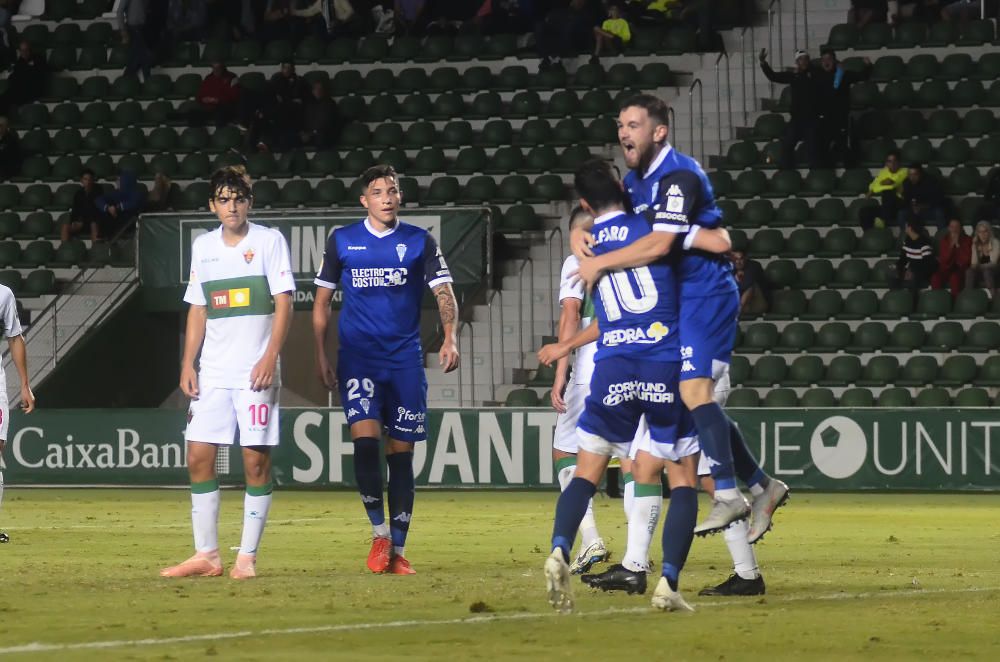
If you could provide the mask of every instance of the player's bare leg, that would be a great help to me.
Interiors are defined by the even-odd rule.
[[[663,611],[694,611],[692,607],[684,600],[679,591],[679,575],[686,561],[694,536],[694,525],[697,519],[697,468],[699,453],[681,458],[680,462],[666,462],[667,474],[671,492],[670,502],[663,529],[663,557],[662,574],[653,595],[652,606]]]
[[[596,491],[596,487],[607,467],[609,456],[589,452],[581,449],[577,456],[577,463],[574,478],[561,494],[557,503],[552,540],[552,552],[545,562],[543,570],[545,575],[549,603],[561,613],[570,613],[573,609],[573,600],[570,583],[569,559],[575,536],[589,501]]]
[[[4,487],[3,474],[0,470],[0,507],[2,507],[2,502]],[[0,531],[0,543],[8,543],[10,540],[9,536],[4,531]],[[1,457],[5,447],[6,440],[0,440],[0,455]]]
[[[390,520],[390,537],[392,545],[392,554],[388,569],[389,574],[404,575],[416,574],[403,553],[413,510],[415,490],[415,480],[413,468],[413,443],[389,438],[385,449],[389,475],[388,486],[388,501]]]
[[[245,470],[246,490],[244,508],[244,522],[240,548],[236,562],[230,573],[232,579],[250,579],[256,576],[255,568],[257,552],[267,519],[272,499],[273,485],[271,479],[271,463],[270,446],[242,447],[243,462]]]
[[[218,481],[215,470],[217,448],[214,444],[196,441],[189,441],[187,446],[188,454],[187,460],[191,482],[192,500],[192,523],[195,547],[195,554],[179,564],[162,569],[159,574],[164,577],[197,577],[220,576],[224,573],[219,552],[217,527],[220,497]]]

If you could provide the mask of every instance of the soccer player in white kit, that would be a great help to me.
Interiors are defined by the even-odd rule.
[[[26,348],[16,307],[16,301],[12,291],[4,285],[0,285],[0,323],[7,338],[13,362],[20,378],[21,407],[27,413],[33,412],[35,405],[35,399],[30,387],[27,367]],[[0,364],[0,456],[2,456],[9,430],[9,411],[4,372]],[[0,470],[0,507],[2,502],[4,486],[3,474]],[[5,532],[0,531],[0,543],[6,543],[11,540]]]
[[[161,570],[163,577],[218,576],[224,574],[218,543],[219,484],[215,469],[217,445],[233,445],[238,429],[246,480],[243,532],[240,549],[230,575],[235,580],[255,577],[256,555],[271,503],[271,450],[279,441],[280,352],[291,324],[294,284],[287,241],[277,230],[247,222],[252,202],[251,180],[242,166],[229,166],[216,171],[211,178],[209,206],[221,223],[220,227],[194,239],[190,280],[184,299],[189,305],[180,387],[191,400],[186,435],[192,496],[192,521],[196,554],[182,563]],[[194,366],[200,348],[201,354],[199,369]]]

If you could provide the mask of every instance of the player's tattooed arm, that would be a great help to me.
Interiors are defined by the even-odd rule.
[[[458,305],[451,283],[444,283],[432,289],[436,299],[440,316],[444,337],[441,349],[439,353],[439,361],[444,372],[450,372],[457,368],[459,363],[459,356],[456,338],[458,315]]]

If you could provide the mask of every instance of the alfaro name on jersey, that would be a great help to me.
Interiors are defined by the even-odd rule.
[[[610,272],[602,276],[595,289],[595,311],[601,332],[596,361],[615,355],[634,355],[640,353],[649,360],[668,361],[676,360],[679,349],[677,325],[679,313],[675,275],[671,257],[668,257],[646,266]],[[596,219],[593,231],[596,241],[594,252],[598,255],[610,252],[628,245],[652,231],[646,217],[618,211],[602,215]]]
[[[401,222],[389,230],[377,232],[366,219],[337,229],[329,237],[322,264],[315,281],[316,286],[344,290],[343,306],[338,319],[340,354],[361,357],[370,365],[391,368],[423,366],[423,355],[419,335],[419,323],[424,287],[433,288],[453,281],[445,260],[432,235],[425,229]]]

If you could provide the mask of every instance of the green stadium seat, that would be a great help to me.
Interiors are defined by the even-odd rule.
[[[946,358],[941,368],[940,374],[936,381],[939,386],[948,387],[954,387],[965,386],[971,384],[975,378],[977,371],[977,366],[976,361],[972,356],[964,355],[957,355]]]
[[[529,205],[513,205],[507,209],[502,218],[502,226],[504,230],[515,232],[533,231],[540,229],[540,223],[534,208]]]
[[[902,23],[896,27],[893,43],[889,46],[895,48],[913,48],[919,45],[925,40],[927,32],[927,27],[925,23],[908,21]]]
[[[831,390],[826,388],[813,388],[805,391],[799,401],[799,406],[811,408],[831,408],[837,406],[836,398]]]
[[[831,28],[826,45],[830,48],[836,50],[848,50],[853,49],[860,39],[860,32],[856,26],[849,24],[837,24]]]
[[[863,372],[860,360],[857,356],[838,356],[833,358],[827,368],[824,377],[818,383],[821,385],[837,387],[844,387],[856,383],[862,378]]]
[[[730,174],[724,171],[714,171],[707,174],[714,193],[718,197],[725,197],[733,193],[734,182]],[[766,185],[766,179],[761,172],[760,176],[763,181],[761,191]]]
[[[806,257],[812,255],[818,252],[822,244],[819,234],[815,229],[809,228],[793,230],[787,240],[784,249],[783,254],[791,258]]]
[[[900,376],[896,379],[896,384],[900,386],[914,386],[923,387],[936,381],[939,371],[939,367],[936,359],[931,356],[914,356],[907,360],[902,369]]]
[[[734,385],[744,384],[751,375],[751,366],[747,357],[737,355],[732,357],[730,368],[730,374],[731,380]]]
[[[990,398],[988,392],[982,388],[975,387],[963,389],[957,393],[952,404],[957,407],[986,407],[990,406]]]
[[[792,260],[784,259],[770,261],[765,268],[765,274],[767,282],[773,287],[780,288],[790,287],[797,283],[798,277],[798,272],[797,268]]]
[[[509,392],[505,400],[505,406],[514,407],[536,407],[540,405],[539,397],[535,390],[525,388],[515,389]]]
[[[964,330],[961,324],[957,322],[949,321],[935,324],[928,335],[924,351],[931,352],[949,352],[955,350],[963,343],[965,334]]]
[[[871,358],[865,363],[862,376],[855,383],[859,386],[879,387],[891,384],[895,382],[899,373],[899,361],[895,356],[887,355],[878,355]]]
[[[446,35],[431,35],[425,39],[421,49],[418,51],[413,59],[418,62],[433,62],[446,59],[451,55],[453,48],[453,42],[452,38]],[[381,39],[375,40],[370,38],[362,41],[359,51],[360,55],[364,56],[365,46],[368,41],[385,41]],[[384,53],[374,54],[369,59],[376,61],[383,59]]]
[[[844,307],[838,318],[844,320],[858,320],[868,318],[877,313],[878,307],[878,300],[874,292],[867,290],[855,290],[848,294],[844,301]]]
[[[519,172],[522,167],[524,158],[520,148],[513,146],[505,146],[499,148],[495,151],[492,159],[486,163],[483,169],[484,173],[502,174]]]
[[[731,391],[728,397],[726,404],[726,409],[735,408],[756,408],[760,406],[760,400],[759,395],[755,389],[738,388]]]
[[[892,55],[888,56],[879,57],[873,64],[871,79],[877,82],[886,82],[903,78],[905,74],[906,67],[901,57]]]
[[[972,20],[961,26],[961,33],[957,43],[963,46],[979,46],[993,42],[995,35],[994,26],[992,20]]]
[[[975,385],[980,386],[993,387],[1000,386],[1000,356],[990,356],[983,363],[975,380]]]
[[[918,392],[913,405],[919,407],[949,407],[951,404],[951,397],[948,391],[942,388],[932,387],[934,388],[924,388]]]
[[[750,251],[754,256],[763,257],[779,255],[783,253],[785,246],[785,238],[779,230],[769,229],[765,229],[757,232],[753,235],[750,246]]]
[[[855,252],[856,257],[879,257],[894,252],[895,240],[891,232],[888,228],[873,228],[868,230],[863,234],[858,243],[858,247]]]
[[[891,333],[888,344],[884,349],[891,352],[910,352],[918,350],[924,346],[926,341],[926,332],[922,324],[915,322],[901,322],[894,327]]]
[[[970,352],[976,352],[993,351],[1000,348],[1000,326],[996,322],[986,321],[977,321],[970,326],[966,333],[964,340],[964,344],[959,346],[959,351]]]
[[[912,106],[916,103],[917,97],[912,84],[908,81],[897,80],[887,84],[881,94],[882,101],[884,106],[890,108],[899,108]],[[874,99],[878,99],[876,91],[871,95],[875,98],[863,107],[869,107],[876,104]],[[852,93],[855,88],[864,89],[864,84],[860,84],[852,87]]]
[[[852,333],[850,328],[846,323],[840,322],[830,322],[822,325],[817,331],[815,343],[815,350],[823,352],[834,352],[842,350],[848,347],[852,340]]]
[[[16,296],[21,295],[23,288],[23,278],[20,273],[20,272],[12,270],[4,270],[0,272],[0,285],[6,286],[12,290]]]
[[[986,89],[980,81],[976,80],[963,80],[958,82],[952,90],[947,98],[948,105],[959,107],[967,107],[981,104],[987,95]]]
[[[913,399],[911,394],[906,388],[887,388],[880,393],[877,400],[877,406],[885,408],[900,408],[913,406]]]
[[[780,170],[771,179],[769,183],[769,187],[765,194],[774,197],[783,197],[794,196],[798,194],[802,187],[802,177],[797,170]]]
[[[538,173],[547,172],[555,169],[558,161],[558,156],[553,146],[544,144],[534,146],[528,153],[520,170],[526,173]]]
[[[55,249],[50,241],[44,240],[37,240],[30,243],[24,248],[17,266],[24,268],[34,268],[47,265],[54,261],[55,257]]]
[[[397,173],[409,171],[409,160],[404,150],[397,148],[389,147],[381,152],[375,160],[376,163],[391,165]]]
[[[308,206],[312,196],[312,186],[308,180],[302,179],[292,179],[283,184],[279,193],[279,203],[283,206],[291,207]]]
[[[912,312],[911,317],[918,320],[935,319],[947,315],[951,310],[952,301],[950,292],[942,289],[926,289],[919,292],[917,300],[916,309]]]
[[[432,123],[425,121],[418,121],[413,123],[405,130],[404,143],[407,147],[414,148],[418,148],[432,145],[437,143],[438,138],[436,128]]]
[[[344,155],[341,165],[341,174],[344,176],[356,176],[371,166],[375,165],[374,156],[370,150],[362,147],[360,147],[351,151]]]
[[[455,177],[448,176],[444,177],[437,177],[431,181],[427,191],[423,197],[423,203],[427,205],[442,205],[456,201],[460,196],[460,185]]]
[[[941,63],[940,74],[945,80],[956,81],[970,77],[975,70],[976,66],[969,54],[965,53],[953,53],[944,57]]]
[[[13,179],[23,181],[32,181],[43,180],[48,176],[50,169],[50,165],[47,157],[36,154],[29,156],[22,161],[19,175]]]
[[[61,242],[56,251],[52,266],[68,267],[75,266],[83,266],[87,259],[87,248],[83,241],[79,240],[71,240],[66,242]]]
[[[79,157],[75,155],[59,156],[53,164],[50,175],[52,179],[59,181],[74,180],[79,179],[83,166]],[[0,202],[0,207],[5,206]]]
[[[330,87],[333,94],[338,95],[346,95],[359,92],[364,86],[364,79],[360,71],[353,69],[340,69],[332,78],[330,82]]]
[[[563,199],[566,193],[564,181],[558,175],[550,174],[545,174],[536,178],[532,185],[532,196],[535,202],[544,203],[553,200]]]
[[[802,183],[802,193],[806,195],[815,196],[821,196],[831,193],[837,185],[838,178],[833,170],[825,169],[813,170],[808,172]]]
[[[844,390],[839,399],[838,405],[843,408],[873,407],[875,403],[875,399],[870,390],[866,388],[852,388]]]
[[[475,204],[488,202],[495,197],[497,189],[496,182],[491,176],[479,175],[470,178],[467,182],[458,200],[461,203]]]
[[[969,163],[974,165],[989,166],[1000,162],[1000,136],[992,135],[978,141],[972,150],[972,154]]]
[[[846,217],[846,209],[843,200],[835,199],[825,199],[818,201],[812,211],[812,219],[814,219],[815,223],[824,227],[841,224]]]
[[[982,190],[985,183],[982,176],[976,167],[968,165],[962,165],[953,169],[947,179],[946,188],[947,193],[962,195]]]
[[[778,385],[782,383],[787,373],[787,365],[784,358],[780,356],[766,355],[758,358],[752,367],[752,371],[749,378],[745,382],[746,386],[768,387]]]
[[[607,73],[600,64],[590,64],[589,63],[580,66],[574,74],[572,82],[569,86],[573,89],[578,89],[589,90],[604,86],[607,78]]]
[[[918,54],[909,59],[907,63],[905,75],[900,78],[910,81],[921,82],[937,78],[940,72],[941,66],[936,56],[929,54]]]
[[[317,184],[313,192],[313,201],[319,206],[332,206],[337,205],[344,201],[346,197],[346,188],[342,181],[338,179],[324,179]]]
[[[809,297],[807,311],[800,316],[805,320],[816,320],[820,321],[838,317],[843,307],[843,299],[839,291],[833,290],[820,290]]]
[[[801,224],[810,215],[809,203],[801,198],[793,198],[782,201],[774,215],[774,220],[770,223],[776,227],[790,227]]]
[[[451,60],[462,61],[476,60],[481,53],[485,51],[485,45],[482,38],[478,35],[472,34],[460,34],[455,37],[452,53],[446,57]]]
[[[788,320],[802,315],[806,309],[806,301],[805,294],[800,290],[780,290],[772,293],[772,299],[770,309],[765,315],[765,319],[782,320]]]
[[[28,131],[20,136],[20,143],[21,151],[28,154],[45,154],[49,151],[51,142],[48,132],[44,129],[39,128]]]
[[[771,223],[775,212],[773,202],[769,200],[762,199],[748,200],[742,210],[732,202],[732,206],[735,210],[737,220],[729,221],[727,219],[727,223],[732,225],[738,222],[741,227],[751,227],[756,228],[765,226]]]
[[[694,27],[678,25],[679,26],[669,28],[666,32],[659,52],[662,54],[683,54],[698,51],[696,42],[697,38]]]
[[[443,151],[440,147],[432,146],[421,149],[413,160],[410,169],[411,174],[423,174],[443,173],[447,168],[447,160]]]
[[[727,166],[736,169],[741,169],[752,166],[759,161],[760,155],[754,143],[749,141],[742,141],[732,144],[728,150],[726,158]]]
[[[964,138],[956,137],[944,139],[939,146],[935,156],[931,162],[937,165],[952,166],[958,165],[964,163],[969,160],[972,151],[968,142]]]
[[[768,391],[761,403],[763,407],[774,408],[794,408],[799,406],[798,397],[795,391],[789,388],[776,388]]]
[[[10,267],[20,261],[21,253],[21,249],[20,244],[16,241],[4,241],[0,243],[0,267]]]
[[[815,332],[812,325],[804,322],[794,322],[785,326],[782,330],[777,345],[772,348],[776,351],[784,353],[800,353],[809,350],[815,341]]]
[[[211,165],[207,154],[200,152],[195,152],[185,155],[179,165],[179,172],[182,179],[201,179],[206,177],[211,171]]]
[[[834,268],[832,262],[826,259],[812,259],[803,264],[798,273],[799,285],[806,288],[818,288],[826,286],[834,280]]]
[[[775,325],[768,322],[762,322],[749,325],[744,332],[742,341],[741,348],[745,350],[767,351],[777,345],[779,335]]]
[[[554,67],[545,70],[541,70],[534,76],[530,80],[528,88],[540,91],[556,90],[568,87],[568,77],[566,71],[560,67]]]
[[[982,105],[995,107],[1000,106],[1000,81],[994,81],[990,86],[982,103]]]
[[[15,209],[26,211],[44,209],[49,206],[52,197],[51,190],[46,184],[31,184],[24,189],[21,193],[20,199]]]
[[[996,52],[990,52],[980,56],[977,64],[976,71],[970,76],[978,80],[991,81],[1000,78],[1000,53]]]

